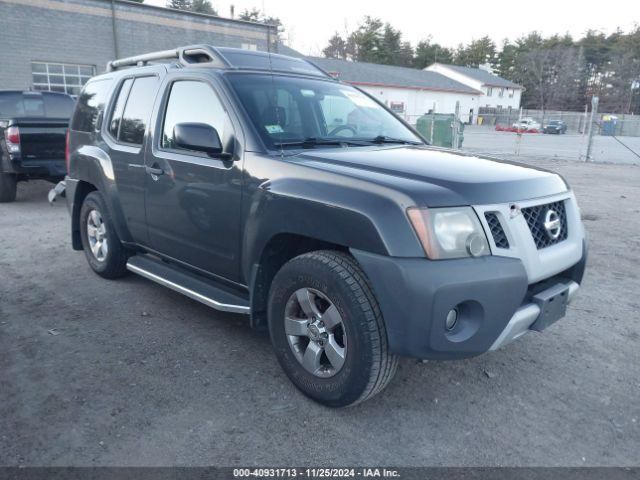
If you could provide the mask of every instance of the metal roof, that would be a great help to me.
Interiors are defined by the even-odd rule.
[[[473,79],[481,82],[485,85],[491,86],[513,88],[522,88],[522,86],[482,69],[448,64],[437,64],[447,68],[448,68]]]
[[[447,77],[439,73],[405,67],[393,66],[316,57],[305,57],[319,67],[332,74],[336,74],[340,80],[359,85],[368,86],[381,86],[426,90],[447,91],[475,95],[481,94],[481,92],[468,86]]]

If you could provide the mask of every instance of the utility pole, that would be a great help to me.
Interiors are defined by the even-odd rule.
[[[267,52],[270,53],[271,53],[271,26],[269,25],[267,25]]]
[[[519,157],[520,149],[520,145],[522,140],[522,136],[521,123],[523,110],[520,106],[518,120],[518,125],[516,135],[515,155]]]
[[[594,134],[593,129],[594,119],[598,109],[599,97],[594,95],[591,102],[592,106],[589,122],[587,126],[588,130],[588,137],[587,148],[585,158],[585,162],[590,162],[593,142],[593,136]]]
[[[452,125],[452,146],[455,150],[459,148],[459,118],[460,102],[456,100],[454,119]]]
[[[431,112],[431,116],[430,135],[430,144],[433,145],[434,130],[435,116],[436,102],[434,102],[433,105]]]
[[[111,0],[111,8],[112,30],[113,35],[114,55],[114,59],[120,58],[119,51],[118,41],[117,37],[116,18],[116,13],[115,0]]]

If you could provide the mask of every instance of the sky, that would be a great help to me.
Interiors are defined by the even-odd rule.
[[[504,38],[514,39],[535,29],[545,35],[568,32],[575,37],[580,37],[590,28],[610,33],[620,26],[625,32],[631,30],[635,24],[640,23],[640,0],[579,1],[573,0],[474,0],[384,0],[324,0],[320,1],[290,0],[211,0],[213,5],[221,16],[229,16],[230,6],[234,4],[236,13],[255,7],[265,11],[268,15],[281,18],[286,29],[284,37],[288,45],[306,55],[320,55],[328,40],[336,31],[342,33],[355,29],[365,14],[380,18],[403,32],[403,38],[414,44],[431,35],[434,41],[451,48],[488,34],[499,46]],[[167,0],[144,0],[148,4],[164,6]]]

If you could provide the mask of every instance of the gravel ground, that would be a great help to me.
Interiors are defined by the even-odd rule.
[[[640,326],[637,315],[640,310],[640,170],[639,166],[588,164],[548,161],[540,163],[563,174],[575,188],[591,241],[590,261],[584,287],[565,318],[541,334],[532,333],[499,351],[470,360],[450,362],[402,361],[397,377],[385,392],[362,405],[337,411],[318,406],[299,394],[278,367],[267,337],[250,330],[244,317],[222,314],[134,275],[118,281],[103,280],[90,271],[81,252],[71,251],[65,204],[49,207],[44,198],[49,185],[37,182],[20,185],[18,202],[0,205],[0,465],[310,465],[479,466],[526,465],[531,466],[638,465],[640,461]]]

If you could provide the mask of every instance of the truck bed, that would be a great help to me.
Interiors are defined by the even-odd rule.
[[[64,161],[65,153],[66,132],[68,128],[68,119],[62,118],[20,118],[16,119],[0,119],[0,132],[2,156],[2,172],[39,177],[50,177],[54,179],[64,176],[66,169]],[[18,127],[20,139],[20,152],[9,152],[5,138],[5,131],[12,127]]]

